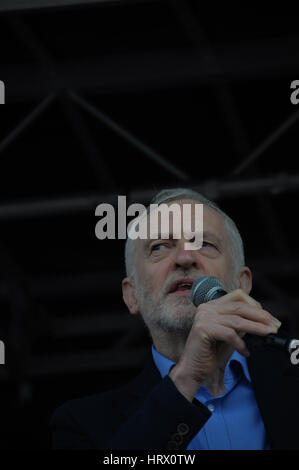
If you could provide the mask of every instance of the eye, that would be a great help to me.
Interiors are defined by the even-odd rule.
[[[203,241],[202,246],[202,247],[209,246],[207,247],[212,247],[216,248],[215,245],[212,244],[212,243],[205,241]]]
[[[154,251],[158,252],[156,251],[160,251],[164,248],[166,248],[165,244],[160,243],[160,244],[153,245],[151,249],[152,253]]]
[[[207,241],[203,241],[202,246],[203,247],[199,250],[201,251],[202,249],[206,254],[211,256],[215,256],[219,251],[218,247],[212,243]]]

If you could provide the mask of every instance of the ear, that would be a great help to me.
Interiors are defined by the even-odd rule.
[[[247,266],[243,266],[239,272],[238,276],[238,280],[239,288],[240,288],[246,292],[248,294],[249,294],[252,288],[252,275],[251,271]]]
[[[127,277],[123,279],[122,284],[123,299],[129,310],[131,314],[139,314],[139,307],[137,298],[136,293],[136,289],[134,281],[131,277]]]

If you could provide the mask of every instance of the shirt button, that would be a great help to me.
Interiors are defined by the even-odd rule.
[[[210,411],[213,412],[214,412],[215,408],[216,407],[212,404],[210,404],[207,406]]]

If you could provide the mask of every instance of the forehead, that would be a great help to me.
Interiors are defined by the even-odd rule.
[[[206,233],[213,234],[225,244],[228,234],[223,215],[218,212],[213,208],[203,203],[203,230],[204,234]],[[188,204],[191,209],[191,222],[194,218],[195,210],[195,206],[202,203],[198,201],[187,199],[183,199],[179,200],[167,201],[167,206],[174,204],[180,205],[181,211],[181,220],[183,216],[183,205]],[[148,243],[150,239],[149,232],[147,239],[139,239],[139,238],[135,241],[137,245],[136,249],[137,253],[145,247]],[[173,232],[173,227],[172,223],[173,219],[170,211],[169,220],[169,230],[170,236]],[[159,218],[158,223],[158,234],[160,238],[163,238],[163,230],[161,234],[161,221]],[[146,218],[148,223],[150,217],[149,213]]]

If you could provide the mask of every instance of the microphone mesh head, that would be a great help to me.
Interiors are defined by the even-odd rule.
[[[196,307],[201,304],[213,299],[220,297],[226,293],[219,279],[213,276],[204,276],[195,280],[192,286],[191,292],[190,293],[190,297],[192,301]]]

